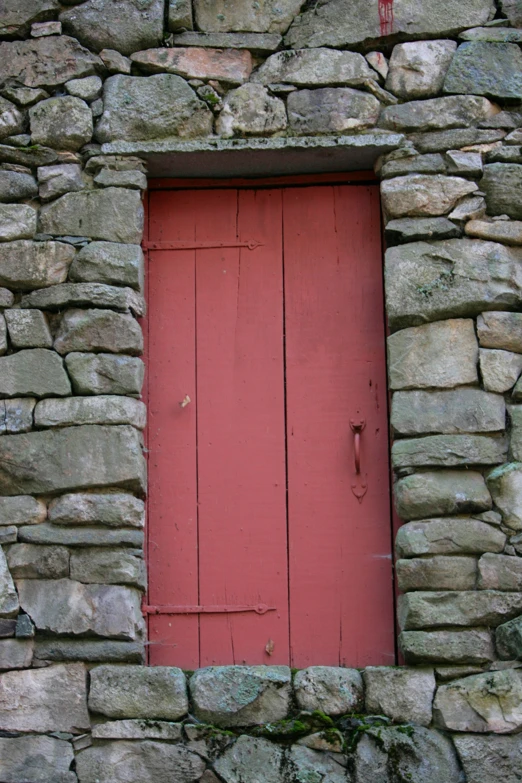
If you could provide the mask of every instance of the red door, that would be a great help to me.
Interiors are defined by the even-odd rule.
[[[371,186],[325,186],[152,191],[149,198],[149,518],[148,525],[150,662],[191,668],[230,663],[356,666],[394,663],[394,634],[385,357],[378,188]]]

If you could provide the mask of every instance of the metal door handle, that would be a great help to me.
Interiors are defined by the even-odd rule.
[[[355,469],[356,474],[360,475],[361,471],[360,456],[360,449],[361,433],[364,429],[366,424],[365,420],[361,420],[358,422],[353,421],[355,420],[350,420],[350,426],[354,435],[354,447]]]

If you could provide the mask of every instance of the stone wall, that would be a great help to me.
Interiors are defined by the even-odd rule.
[[[222,0],[103,0],[4,0],[0,7],[0,399],[0,779],[5,783],[245,783],[336,782],[511,783],[522,780],[522,236],[522,15],[517,0],[462,0],[453,4],[432,0],[261,0],[252,4]],[[293,673],[286,667],[219,667],[186,674],[171,667],[144,667],[145,631],[139,606],[145,586],[143,534],[146,481],[141,432],[144,426],[142,336],[137,319],[143,312],[142,200],[148,155],[241,146],[246,138],[277,150],[327,144],[388,152],[377,161],[386,230],[386,283],[396,508],[404,523],[397,536],[400,644],[406,665],[357,670],[316,667]]]

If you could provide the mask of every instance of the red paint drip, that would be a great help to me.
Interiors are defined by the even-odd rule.
[[[381,36],[386,36],[392,34],[394,25],[394,15],[393,4],[394,0],[378,0],[378,4],[380,24],[380,30]]]

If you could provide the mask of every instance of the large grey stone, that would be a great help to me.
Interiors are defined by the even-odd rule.
[[[429,558],[417,558],[396,560],[396,573],[399,590],[404,593],[414,590],[475,590],[477,579],[477,558],[466,556],[454,556],[439,555]]]
[[[449,212],[462,197],[477,190],[478,186],[474,183],[459,177],[432,175],[413,174],[386,180],[381,184],[381,193],[385,214],[390,218],[397,218],[410,216],[432,216],[443,215]]]
[[[69,280],[76,282],[96,282],[108,284],[129,286],[137,290],[141,290],[143,286],[143,274],[144,264],[143,253],[139,245],[132,245],[98,241],[92,242],[81,249],[74,259],[69,271]]]
[[[25,291],[62,283],[66,278],[69,267],[75,254],[74,248],[68,244],[60,242],[33,242],[29,240],[20,240],[12,242],[0,244],[0,284],[16,289]]]
[[[381,159],[376,163],[376,170],[382,179],[411,174],[442,174],[446,173],[446,162],[444,158],[440,153],[436,153],[424,155],[414,154],[397,157],[392,154]]]
[[[294,779],[300,781],[314,780],[328,781],[328,783],[347,783],[346,758],[338,754],[332,755],[295,744],[289,750],[287,756],[287,763],[295,775]],[[327,746],[332,744],[326,740]]]
[[[462,0],[451,7],[434,2],[420,4],[414,0],[396,0],[391,7],[380,5],[378,0],[332,0],[323,4],[312,4],[295,20],[286,37],[286,43],[294,48],[325,46],[341,47],[359,44],[370,46],[379,38],[403,34],[417,38],[449,35],[469,27],[485,24],[494,14],[494,4],[489,0]]]
[[[65,312],[55,339],[54,348],[61,354],[66,354],[73,351],[107,351],[118,353],[140,354],[143,349],[143,337],[139,324],[131,315],[123,314],[101,309],[93,310],[72,309]]]
[[[522,313],[498,312],[486,312],[479,316],[477,320],[477,331],[480,344],[483,347],[511,351],[522,354]]]
[[[517,43],[495,43],[483,41],[471,41],[460,45],[453,59],[444,83],[444,92],[452,94],[468,94],[483,95],[496,100],[522,100],[522,53]]]
[[[522,558],[511,556],[488,553],[482,556],[479,561],[479,570],[478,589],[489,589],[505,591],[522,591]]]
[[[194,0],[194,9],[197,28],[205,32],[227,32],[232,31],[282,33],[286,31],[303,4],[303,0],[280,0],[276,3],[271,0],[262,0],[256,3],[231,3],[226,0]]]
[[[502,221],[470,220],[465,227],[465,233],[469,236],[487,240],[495,241],[510,245],[522,245],[522,221],[512,221],[500,220]]]
[[[22,133],[24,129],[24,117],[14,104],[4,98],[0,97],[0,138],[14,135]]]
[[[479,520],[467,517],[458,517],[427,520],[423,522],[411,522],[400,527],[396,539],[395,546],[399,557],[412,557],[420,555],[437,554],[480,554],[486,552],[503,552],[506,541],[506,537],[504,533],[494,527]]]
[[[19,736],[21,737],[0,738],[0,764],[3,779],[10,783],[22,783],[22,781],[31,781],[31,783],[76,783],[77,779],[75,773],[70,769],[74,756],[71,744],[65,740],[47,736]]]
[[[83,44],[93,50],[113,49],[125,55],[141,49],[159,45],[163,32],[164,4],[163,0],[147,0],[143,3],[131,0],[88,0],[81,4],[62,12],[59,18],[65,32],[75,37]]]
[[[232,746],[227,749],[223,755],[218,758],[214,765],[216,770],[225,783],[240,783],[257,780],[267,783],[283,783],[281,769],[283,761],[283,749],[278,745],[265,739],[241,735]]]
[[[333,51],[329,49],[318,49],[308,50],[304,50],[280,52],[269,57],[254,74],[251,80],[266,85],[273,83],[294,85],[298,87],[331,86],[361,86],[369,79],[374,80],[378,78],[376,73],[361,54],[350,52]]]
[[[396,392],[393,396],[391,423],[396,434],[409,436],[436,433],[458,434],[465,433],[503,431],[506,425],[506,411],[504,399],[501,395],[485,392],[478,389],[458,389],[438,392],[422,391],[406,391]],[[398,452],[409,447],[397,445]]]
[[[38,662],[43,662],[47,664],[51,661],[100,662],[136,663],[145,664],[145,648],[142,641],[134,642],[114,641],[116,640],[70,639],[59,637],[42,637],[38,636],[35,641],[34,659]]]
[[[487,99],[476,96],[448,96],[440,98],[409,102],[385,107],[381,114],[379,125],[384,128],[391,130],[408,131],[430,131],[457,128],[465,128],[494,116],[499,109]]]
[[[54,580],[24,579],[16,582],[20,598],[20,605],[31,618],[38,630],[47,633],[72,636],[91,635],[133,641],[140,637],[144,629],[144,624],[141,612],[141,593],[132,588],[111,585],[91,584],[85,585],[73,580],[65,579]],[[48,600],[52,594],[52,601]]]
[[[63,365],[63,360],[54,351],[36,348],[24,350],[0,358],[0,397],[32,396],[37,397],[56,396],[65,396],[71,394],[71,386]]]
[[[101,62],[99,58],[82,46],[73,38],[66,36],[51,36],[35,39],[0,43],[0,83],[13,79],[27,87],[34,88],[39,87],[54,88],[74,78],[92,75]]]
[[[522,530],[522,462],[513,462],[501,466],[493,470],[487,477],[488,486],[494,501],[501,513],[504,523],[514,530]]]
[[[468,629],[464,630],[412,631],[403,631],[399,636],[399,645],[406,662],[412,664],[426,663],[465,664],[483,664],[494,660],[495,654],[490,631],[486,630]]]
[[[130,494],[116,492],[100,493],[73,493],[64,495],[51,501],[47,514],[51,523],[61,525],[103,525],[109,527],[117,527],[124,526],[142,528],[144,524],[144,502]]]
[[[522,248],[514,248],[492,242],[468,239],[451,239],[438,242],[417,242],[390,248],[386,252],[385,270],[387,306],[391,329],[395,329],[450,317],[475,316],[485,310],[520,307],[522,300],[522,281],[519,270],[522,259]]]
[[[87,707],[86,671],[83,664],[72,664],[51,666],[51,667],[4,673],[0,679],[0,730],[12,732],[61,732],[80,733],[91,728]]]
[[[424,592],[418,591],[399,596],[398,617],[401,630],[416,630],[448,626],[496,626],[518,615],[522,610],[522,594],[496,591],[470,591]]]
[[[145,308],[143,297],[138,293],[129,287],[112,286],[101,283],[66,283],[31,292],[21,298],[21,308],[39,308],[47,310],[62,310],[68,307],[96,307],[112,309],[124,312],[131,312],[137,315],[143,315]]]
[[[415,242],[421,240],[438,240],[455,238],[461,235],[460,228],[451,221],[444,217],[435,217],[417,218],[403,218],[391,220],[386,224],[385,228],[387,243],[388,247],[409,242]]]
[[[366,711],[370,714],[384,715],[390,718],[395,722],[412,722],[427,727],[432,721],[432,704],[436,685],[433,670],[428,668],[409,669],[380,666],[368,666],[363,673]]]
[[[57,165],[42,166],[38,168],[39,194],[40,198],[45,201],[56,198],[69,192],[75,192],[81,190],[86,186],[82,176],[82,167],[78,164],[55,164]]]
[[[428,388],[451,388],[459,385],[474,384],[478,382],[477,366],[478,356],[478,348],[473,319],[451,319],[402,330],[388,337],[388,361],[389,383],[391,389]]]
[[[5,311],[5,316],[8,328],[10,341],[13,348],[19,349],[26,348],[48,348],[52,347],[53,341],[49,326],[44,314],[40,310],[32,309],[25,310],[19,309],[13,309]]]
[[[99,354],[72,352],[65,357],[66,366],[71,379],[74,391],[78,394],[125,394],[140,395],[144,376],[144,366],[142,361],[138,358],[101,353]]]
[[[199,720],[219,726],[248,726],[260,723],[275,721],[285,718],[288,712],[291,686],[290,668],[283,666],[216,666],[198,670],[190,679],[190,690],[194,706],[194,713]]]
[[[522,166],[514,163],[491,163],[484,166],[484,175],[480,182],[481,189],[486,193],[487,210],[489,215],[501,215],[505,214],[516,220],[522,220],[522,202],[519,197],[522,186]]]
[[[522,734],[514,736],[506,736],[454,735],[453,740],[465,772],[468,783],[512,783],[519,783],[522,764]]]
[[[398,481],[395,486],[395,496],[397,511],[400,517],[405,520],[412,520],[418,518],[425,518],[439,514],[446,515],[462,513],[483,511],[491,508],[491,498],[483,477],[480,473],[472,471],[443,470],[413,474]]]
[[[134,586],[142,589],[146,588],[146,577],[144,560],[125,549],[92,547],[79,549],[71,553],[70,570],[71,579],[84,583],[95,584],[118,584]]]
[[[82,783],[192,783],[200,779],[207,763],[195,753],[180,745],[145,740],[143,741],[116,741],[90,747],[77,754],[76,759],[78,775]]]
[[[175,73],[187,79],[216,80],[227,84],[238,85],[247,82],[253,67],[252,55],[247,51],[242,51],[189,47],[177,47],[175,48],[157,48],[136,52],[131,55],[131,61],[137,64],[142,71],[153,73]]]
[[[490,672],[454,681],[438,688],[434,703],[434,718],[436,725],[449,730],[479,733],[490,732],[501,734],[519,731],[522,726],[522,673],[510,669],[502,671]]]
[[[91,140],[93,132],[92,112],[87,104],[78,98],[67,96],[48,99],[40,102],[29,110],[32,144],[39,144],[53,148],[75,151]]]
[[[17,201],[21,199],[33,197],[37,195],[37,188],[35,180],[30,174],[16,171],[6,170],[0,170],[0,202]]]
[[[349,88],[322,88],[314,90],[300,90],[290,93],[287,104],[290,129],[300,135],[310,135],[326,133],[360,130],[374,126],[377,121],[381,106],[378,100],[373,95]]]
[[[495,634],[495,638],[498,655],[501,659],[510,660],[518,659],[522,661],[522,615],[497,627]]]
[[[503,393],[510,390],[514,386],[522,371],[522,355],[508,351],[495,349],[492,350],[480,349],[480,369],[484,387],[488,391]]]
[[[143,492],[145,485],[145,467],[139,433],[131,426],[109,426],[91,425],[0,437],[0,491],[5,495],[18,495],[24,493],[45,493],[106,486],[117,486],[139,492]]]
[[[128,546],[142,550],[144,542],[144,535],[142,531],[125,528],[120,528],[112,530],[108,530],[102,527],[89,526],[73,527],[44,523],[34,526],[20,527],[18,537],[20,541],[28,543],[85,547]]]
[[[312,666],[297,672],[293,684],[296,699],[299,707],[303,710],[312,712],[317,710],[328,715],[340,715],[360,711],[363,698],[363,683],[360,673],[355,669],[321,666]]]
[[[17,35],[26,35],[32,23],[44,21],[52,18],[60,6],[56,0],[18,0],[4,0],[2,7],[2,18],[0,22],[0,35],[4,36]]]
[[[7,550],[7,560],[12,576],[17,579],[33,579],[59,579],[69,576],[69,552],[65,546],[41,546],[23,543],[16,543]]]
[[[33,658],[33,651],[34,643],[32,639],[6,639],[0,641],[0,670],[25,669],[31,666]],[[0,747],[0,764],[1,762],[1,745]]]
[[[479,465],[495,465],[506,461],[508,452],[509,442],[507,436],[495,437],[475,435],[436,435],[423,438],[402,440],[395,441],[392,446],[392,463],[394,468],[417,467],[449,467]]]
[[[91,238],[133,244],[140,243],[143,225],[143,208],[139,191],[108,187],[104,189],[92,191],[69,193],[42,208],[40,215],[40,229],[45,233],[56,235],[87,236]]]
[[[287,120],[284,102],[280,99],[271,95],[266,88],[260,84],[248,83],[228,93],[225,99],[223,108],[219,116],[216,128],[219,135],[227,138],[236,135],[246,136],[251,135],[262,135],[284,130],[287,125]]]
[[[389,70],[385,87],[399,97],[407,100],[434,97],[438,95],[442,89],[446,75],[457,46],[455,42],[450,40],[437,40],[433,41],[418,41],[401,44],[394,47],[389,63]]]
[[[5,618],[9,618],[17,615],[19,610],[19,602],[17,594],[3,549],[0,546],[0,617]]]
[[[204,102],[200,101],[187,83],[179,76],[172,74],[158,74],[146,78],[121,75],[112,76],[104,82],[104,113],[96,128],[96,137],[101,142],[108,142],[118,139],[129,141],[161,139],[172,137],[190,138],[209,135],[212,131],[213,115]]]
[[[0,526],[17,525],[27,525],[38,524],[44,521],[47,515],[47,511],[46,504],[42,501],[27,495],[15,497],[0,497]]]
[[[98,76],[92,76],[79,79],[74,79],[66,83],[65,88],[69,94],[73,96],[89,102],[91,102],[100,96],[102,88],[102,79]]]
[[[40,147],[17,147],[0,144],[0,162],[5,163],[27,166],[45,166],[56,162],[58,155],[56,151],[48,148]]]
[[[91,683],[89,697],[89,707],[91,711],[113,718],[142,718],[172,720],[177,720],[188,712],[188,700],[185,676],[180,668],[160,666],[148,668],[137,666],[123,668],[111,665],[104,665],[91,670]]]

